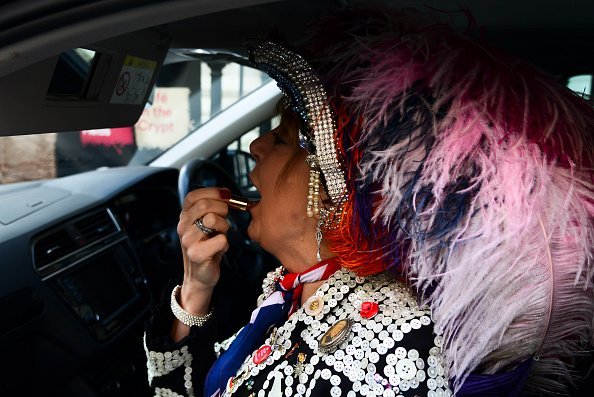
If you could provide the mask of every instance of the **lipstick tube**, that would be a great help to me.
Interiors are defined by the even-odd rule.
[[[229,207],[235,209],[242,211],[247,211],[251,209],[255,204],[257,202],[251,201],[244,197],[233,195],[231,195],[231,196],[227,203],[228,203]]]
[[[242,211],[248,211],[259,202],[257,201],[251,201],[247,198],[241,196],[229,194],[228,199],[226,199],[227,205],[231,208]],[[199,185],[195,188],[205,188],[208,186]]]

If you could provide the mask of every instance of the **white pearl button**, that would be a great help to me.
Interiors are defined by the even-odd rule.
[[[409,359],[405,358],[397,362],[396,367],[396,372],[398,376],[402,379],[407,380],[413,379],[416,375],[417,369],[413,361]]]
[[[418,369],[423,369],[425,368],[425,364],[422,358],[417,358],[415,362]]]
[[[430,355],[427,360],[428,365],[431,367],[436,367],[438,363],[437,357]]]
[[[395,342],[393,338],[389,337],[388,337],[383,340],[383,347],[384,345],[387,349],[391,349],[395,346]]]
[[[383,393],[383,397],[395,397],[395,395],[394,391],[390,389],[385,389]]]
[[[395,354],[394,354],[391,353],[386,356],[386,360],[387,364],[391,365],[395,365],[398,360]]]
[[[406,380],[402,380],[399,385],[400,390],[403,391],[407,391],[410,387],[409,382]]]
[[[436,336],[434,339],[435,346],[440,347],[442,346],[442,340],[440,336]]]
[[[394,375],[395,374],[395,370],[393,366],[391,365],[386,365],[388,366],[384,367],[384,376],[385,374],[388,378]]]
[[[416,378],[419,382],[423,382],[426,378],[426,374],[424,370],[418,370],[416,374]]]
[[[394,387],[398,386],[401,381],[401,379],[396,375],[394,375],[389,378],[389,383]]]
[[[341,382],[341,380],[339,376],[337,375],[332,375],[330,378],[330,383],[334,386],[338,386]]]
[[[427,370],[427,374],[428,374],[430,378],[435,378],[437,375],[437,371],[435,367],[429,367]]]
[[[407,353],[405,348],[401,346],[395,349],[395,356],[399,359],[403,359],[405,358]]]
[[[415,360],[419,358],[419,354],[417,350],[415,349],[410,349],[408,352],[408,358],[414,361]]]
[[[382,395],[384,390],[382,386],[378,384],[377,383],[374,387],[373,385],[373,391],[376,396],[380,396]]]

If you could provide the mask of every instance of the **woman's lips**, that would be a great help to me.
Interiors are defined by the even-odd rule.
[[[253,209],[255,207],[259,204],[260,201],[258,200],[253,200],[255,201],[250,201],[250,205],[248,209],[249,210]]]

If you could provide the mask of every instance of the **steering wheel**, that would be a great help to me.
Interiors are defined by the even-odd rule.
[[[193,159],[184,164],[180,171],[178,181],[178,192],[182,206],[185,197],[189,192],[197,188],[204,187],[226,187],[235,195],[241,195],[241,192],[234,180],[223,168],[213,161],[200,159]],[[225,255],[222,264],[224,266],[228,266],[234,271],[239,271],[239,266],[238,259],[246,248],[253,249],[252,244],[247,235],[247,228],[251,218],[249,213],[232,209],[230,209],[227,218],[230,227],[227,234],[227,238],[229,243],[229,249]]]

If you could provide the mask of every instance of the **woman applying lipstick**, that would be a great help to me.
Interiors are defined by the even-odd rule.
[[[409,17],[348,13],[322,21],[303,56],[268,40],[252,42],[249,52],[252,63],[272,76],[284,92],[280,126],[254,141],[249,149],[257,163],[250,176],[262,199],[250,209],[252,220],[247,234],[283,264],[263,281],[263,295],[248,324],[226,341],[217,341],[216,316],[226,315],[210,308],[212,292],[220,277],[219,263],[228,246],[226,217],[231,197],[227,191],[209,187],[191,192],[185,199],[178,228],[184,259],[184,281],[172,291],[170,305],[155,315],[165,319],[146,333],[149,380],[157,395],[305,396],[377,395],[382,396],[516,396],[529,390],[538,394],[566,393],[573,360],[592,339],[593,286],[594,194],[591,179],[593,109],[542,73],[522,63],[502,62],[490,52],[438,23],[418,27]]]
[[[250,150],[256,161],[256,166],[249,176],[262,197],[259,203],[245,203],[252,215],[252,221],[248,228],[248,234],[251,239],[261,244],[262,248],[275,256],[289,272],[299,272],[317,263],[316,258],[317,247],[315,237],[316,219],[308,217],[302,209],[306,208],[309,168],[305,162],[306,152],[300,149],[297,143],[297,134],[295,120],[288,120],[291,116],[287,111],[277,128],[257,139],[252,143]],[[209,313],[209,304],[213,289],[219,279],[220,259],[229,247],[225,235],[229,227],[225,218],[229,210],[229,200],[238,201],[228,190],[215,188],[202,188],[190,192],[184,202],[178,227],[184,260],[184,281],[180,295],[180,305],[185,308],[184,302],[188,302],[188,312],[205,315]],[[189,327],[177,322],[174,327],[173,336],[178,340],[189,332]],[[315,291],[316,285],[304,286],[304,301]],[[217,232],[210,234],[198,229],[194,223],[201,220],[204,227]],[[278,225],[291,225],[284,229]]]

